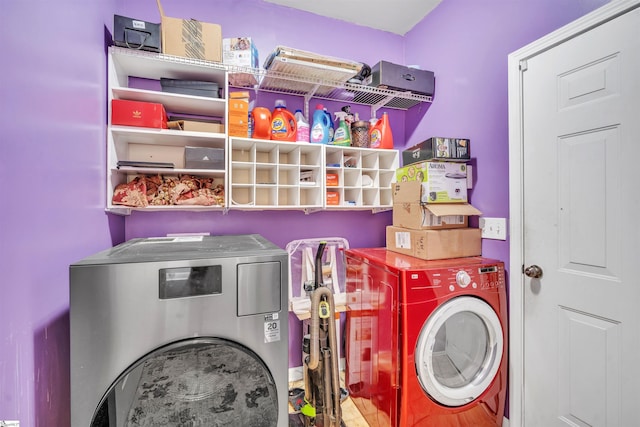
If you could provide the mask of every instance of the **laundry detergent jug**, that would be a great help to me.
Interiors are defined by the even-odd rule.
[[[330,128],[331,120],[325,110],[323,104],[318,104],[314,112],[312,125],[310,133],[310,142],[317,143],[328,144],[330,140]]]
[[[293,113],[292,113],[286,109],[286,104],[284,100],[276,100],[274,110],[271,117],[271,140],[286,141],[296,142],[297,128],[296,119]]]
[[[255,107],[251,112],[251,119],[252,137],[260,139],[271,139],[271,120],[272,122],[271,112],[268,108],[262,107]]]

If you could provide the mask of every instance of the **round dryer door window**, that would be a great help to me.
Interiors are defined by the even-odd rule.
[[[501,324],[495,311],[485,301],[474,297],[466,296],[452,299],[439,307],[429,316],[420,333],[416,348],[416,370],[421,386],[430,397],[440,404],[453,407],[467,404],[479,397],[491,384],[500,366],[504,344]]]
[[[133,365],[117,379],[96,411],[90,427],[128,426],[174,426],[247,426],[272,427],[277,425],[278,410],[276,386],[268,369],[255,353],[243,346],[227,340],[198,338],[175,343],[152,352]]]

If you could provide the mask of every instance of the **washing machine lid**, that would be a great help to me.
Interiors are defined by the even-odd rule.
[[[420,384],[426,393],[435,401],[443,405],[453,407],[465,405],[477,399],[492,383],[500,366],[503,352],[504,338],[499,318],[491,306],[479,298],[468,296],[461,296],[448,301],[436,309],[429,317],[420,332],[415,351],[416,370]]]
[[[246,235],[205,236],[186,236],[164,237],[135,238],[111,248],[88,257],[71,265],[85,265],[164,261],[192,259],[226,258],[241,256],[266,255],[286,255],[285,251],[258,234],[248,234]]]

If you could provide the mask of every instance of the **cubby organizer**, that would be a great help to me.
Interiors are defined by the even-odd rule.
[[[226,118],[228,114],[227,95],[230,87],[229,76],[236,72],[251,73],[261,82],[282,82],[275,85],[278,89],[263,84],[252,88],[261,91],[268,91],[304,97],[307,105],[310,98],[343,100],[346,93],[352,103],[370,105],[373,111],[379,108],[407,109],[421,102],[431,102],[431,98],[419,95],[316,79],[265,70],[229,67],[219,63],[110,46],[108,53],[108,105],[106,211],[127,215],[133,210],[196,210],[299,209],[311,212],[318,210],[345,210],[368,209],[375,212],[392,208],[391,187],[399,160],[399,151],[283,142],[231,137],[227,133],[197,132],[111,125],[111,100],[116,99],[161,103],[169,113]],[[225,189],[225,206],[153,206],[135,208],[111,204],[115,186],[143,174],[193,175],[211,178]],[[160,77],[215,82],[221,88],[222,98],[210,98],[134,88],[129,85],[132,77],[158,81]],[[185,169],[183,161],[186,146],[225,149],[224,169]],[[156,168],[117,167],[120,160],[174,162],[174,169]],[[316,89],[328,86],[336,89],[320,94]],[[327,186],[327,174],[336,180],[333,185]],[[296,90],[284,89],[295,86]]]
[[[391,185],[395,180],[395,173],[399,163],[399,155],[397,150],[357,148],[353,147],[325,146],[325,159],[326,174],[332,174],[338,177],[335,185],[326,185],[326,193],[337,192],[337,205],[326,205],[327,209],[363,209],[384,210],[392,207],[392,193]]]
[[[229,172],[230,188],[228,188],[230,208],[253,209],[321,209],[323,205],[322,191],[323,167],[323,153],[321,145],[303,144],[239,138],[230,137],[231,157]]]

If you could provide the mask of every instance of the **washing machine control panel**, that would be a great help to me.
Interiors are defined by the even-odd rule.
[[[504,270],[496,265],[484,265],[484,266],[449,268],[446,272],[442,272],[441,276],[448,282],[447,287],[450,292],[462,289],[494,289],[504,287]]]

